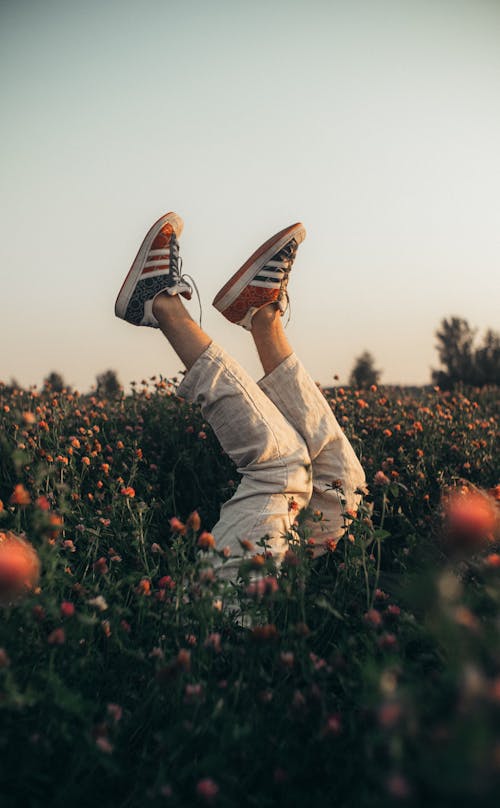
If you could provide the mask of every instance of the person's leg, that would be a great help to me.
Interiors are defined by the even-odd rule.
[[[212,304],[230,321],[236,323],[251,331],[266,375],[259,385],[285,418],[305,440],[312,461],[313,493],[309,507],[324,514],[327,530],[317,522],[311,537],[319,543],[342,534],[344,525],[343,510],[357,507],[360,498],[356,491],[364,485],[365,477],[360,463],[324,397],[295,355],[284,333],[281,318],[288,304],[287,284],[298,247],[305,237],[305,229],[300,222],[282,230],[258,248],[217,294]],[[341,502],[339,487],[344,494]]]
[[[280,314],[273,305],[268,305],[257,312],[252,319],[252,335],[266,376],[257,383],[304,439],[312,462],[313,490],[310,507],[323,513],[326,523],[316,523],[311,536],[318,545],[342,534],[344,524],[343,511],[356,508],[361,496],[357,492],[365,483],[364,472],[352,447],[339,425],[331,408],[323,395],[294,353],[285,335]],[[332,484],[338,485],[341,490],[332,489]],[[345,502],[340,499],[341,491]]]
[[[243,478],[233,498],[222,506],[219,522],[212,528],[218,549],[228,546],[233,557],[242,554],[239,538],[255,542],[267,534],[274,557],[279,566],[288,544],[283,535],[292,528],[295,513],[289,508],[293,499],[300,508],[307,506],[312,490],[310,462],[305,443],[272,402],[238,364],[227,354],[192,320],[178,296],[162,293],[155,297],[152,310],[162,331],[188,370],[177,392],[179,396],[200,404],[204,416],[213,429],[223,448],[236,464]],[[234,580],[240,562],[235,558],[218,567],[220,577]]]
[[[304,441],[252,379],[194,323],[182,304],[179,294],[190,300],[193,292],[187,278],[181,274],[178,240],[183,228],[182,219],[172,211],[161,217],[149,230],[123,283],[115,303],[115,314],[133,325],[160,328],[188,369],[187,373],[178,389],[178,394],[192,402],[198,402],[207,421],[211,424],[223,448],[236,464],[243,478],[234,497],[222,507],[220,520],[213,530],[218,549],[227,545],[233,554],[242,552],[237,539],[258,540],[267,534],[278,565],[287,548],[285,534],[293,524],[289,506],[292,499],[302,507],[307,505],[312,492],[310,461]],[[221,566],[220,577],[234,579],[240,562],[236,560]],[[270,273],[283,274],[284,270],[274,265]],[[294,234],[301,239],[301,228],[294,227]],[[269,282],[259,280],[269,292]],[[289,259],[285,254],[282,262],[286,266]],[[224,305],[229,301],[225,294]]]

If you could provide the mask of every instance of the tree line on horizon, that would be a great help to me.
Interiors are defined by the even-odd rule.
[[[471,327],[466,319],[454,316],[442,319],[440,327],[435,333],[437,341],[436,347],[441,365],[440,369],[431,369],[431,383],[443,390],[450,390],[459,385],[481,388],[487,385],[500,385],[500,334],[490,329],[486,331],[481,342],[476,344],[477,329]],[[378,384],[382,371],[376,368],[374,356],[368,351],[364,351],[355,361],[349,380],[349,387],[366,388],[374,384]]]
[[[436,346],[441,368],[431,370],[431,383],[443,390],[451,390],[458,385],[481,388],[487,385],[500,386],[500,333],[487,329],[481,341],[476,345],[477,329],[470,326],[466,319],[453,316],[442,320],[439,328],[435,333],[437,341]],[[365,389],[380,383],[382,371],[376,367],[376,361],[371,351],[365,350],[355,360],[349,376],[348,386],[360,389]],[[114,398],[122,393],[123,387],[115,370],[109,369],[96,376],[96,393],[107,398]],[[51,371],[44,380],[43,389],[58,393],[72,389],[65,382],[62,374],[56,371]],[[14,379],[6,386],[13,389],[20,387]]]

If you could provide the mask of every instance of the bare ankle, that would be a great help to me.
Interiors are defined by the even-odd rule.
[[[159,320],[161,316],[171,312],[178,308],[180,302],[177,295],[171,295],[166,292],[161,292],[154,298],[152,306],[152,314]]]
[[[252,319],[252,329],[257,328],[268,327],[280,319],[281,315],[276,303],[272,302],[273,303],[267,304],[258,310]]]

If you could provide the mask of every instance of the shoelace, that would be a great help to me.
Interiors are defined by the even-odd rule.
[[[170,244],[170,271],[176,283],[186,283],[192,292],[194,287],[198,301],[200,313],[199,318],[200,329],[202,325],[202,308],[201,299],[198,288],[193,278],[188,273],[182,274],[182,267],[183,263],[182,258],[179,254],[179,245],[175,235],[173,233]]]
[[[297,242],[293,239],[277,254],[276,258],[269,262],[270,265],[282,268],[285,274],[282,280],[280,290],[280,298],[283,296],[286,300],[286,305],[282,314],[288,313],[288,317],[285,326],[286,328],[291,318],[291,304],[287,289],[290,271],[294,262],[298,246]]]

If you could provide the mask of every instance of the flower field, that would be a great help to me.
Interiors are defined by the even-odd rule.
[[[498,389],[449,393],[388,388],[324,391],[366,470],[368,491],[357,513],[349,513],[346,534],[319,558],[312,558],[303,514],[299,515],[283,567],[277,573],[264,538],[258,547],[243,543],[240,586],[219,583],[211,566],[216,552],[211,531],[221,505],[236,489],[239,475],[196,408],[174,397],[176,381],[154,378],[134,386],[132,394],[109,400],[76,393],[0,388],[0,804],[2,808],[180,806],[371,806],[497,806],[500,799],[500,579]]]

